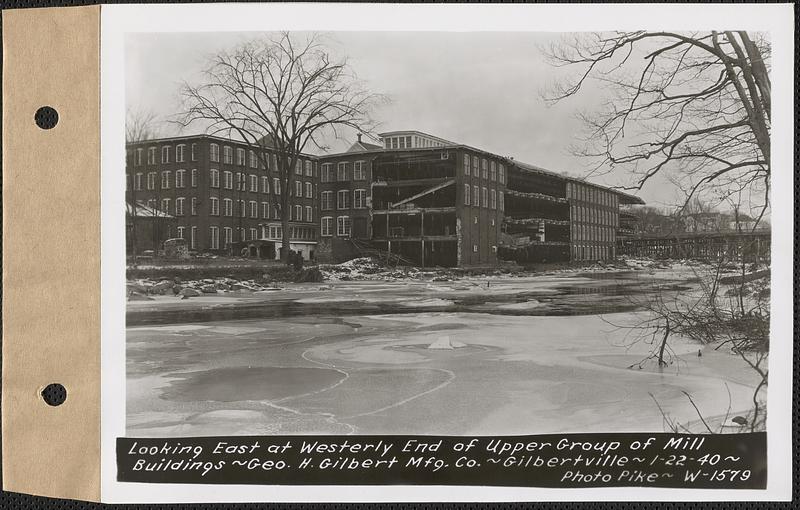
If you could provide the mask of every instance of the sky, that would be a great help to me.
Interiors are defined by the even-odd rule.
[[[324,34],[332,52],[347,57],[351,67],[369,90],[386,96],[390,99],[372,115],[380,124],[377,131],[416,130],[562,173],[583,177],[590,171],[592,161],[570,153],[570,147],[578,144],[582,126],[575,114],[593,108],[602,101],[604,90],[594,85],[586,87],[576,96],[555,105],[546,104],[542,95],[556,80],[565,77],[564,71],[547,63],[541,49],[559,41],[562,35],[531,32],[336,32]],[[126,103],[129,109],[154,112],[165,120],[180,109],[179,86],[184,81],[196,83],[210,56],[260,34],[251,32],[205,32],[201,33],[145,33],[127,34],[125,43]],[[649,204],[659,207],[674,206],[683,196],[664,178],[657,178],[637,193]],[[604,176],[592,176],[590,181],[606,185],[632,185],[632,176],[618,172]],[[333,152],[343,151],[355,141],[355,134],[344,139],[327,141]],[[164,137],[177,134],[174,127],[167,125],[162,130]],[[202,130],[198,127],[182,134],[194,134]]]

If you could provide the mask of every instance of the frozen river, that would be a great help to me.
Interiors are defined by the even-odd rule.
[[[655,401],[672,420],[694,427],[699,416],[683,392],[689,393],[705,417],[744,414],[751,406],[752,393],[757,381],[737,356],[679,338],[672,340],[673,364],[660,370],[653,361],[641,369],[627,368],[649,355],[652,345],[634,341],[629,330],[617,327],[638,320],[638,300],[657,290],[663,293],[684,292],[692,286],[690,275],[666,271],[661,273],[570,274],[520,278],[465,279],[453,282],[407,281],[292,285],[280,290],[261,293],[213,295],[183,300],[168,296],[129,304],[127,346],[127,426],[129,436],[188,436],[238,434],[530,434],[564,432],[664,431],[664,418]],[[430,345],[459,347],[433,350]]]

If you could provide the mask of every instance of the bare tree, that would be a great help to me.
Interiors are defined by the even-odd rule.
[[[683,33],[635,31],[574,36],[573,40],[553,45],[545,52],[555,65],[578,69],[577,76],[556,85],[546,98],[556,102],[578,94],[590,80],[599,82],[607,97],[599,111],[580,115],[587,128],[585,143],[576,152],[595,159],[594,171],[608,172],[618,168],[626,170],[635,178],[625,189],[640,189],[658,173],[674,173],[674,180],[687,192],[687,200],[709,188],[738,190],[758,187],[762,208],[767,209],[770,178],[770,118],[771,86],[769,74],[770,46],[764,35],[739,31]]]
[[[294,169],[302,153],[308,148],[327,149],[323,141],[326,135],[338,136],[338,129],[349,128],[366,133],[374,126],[369,115],[380,96],[367,92],[351,70],[346,59],[335,59],[322,43],[321,37],[315,34],[302,41],[286,32],[272,36],[256,39],[212,57],[204,73],[204,82],[197,85],[185,83],[180,91],[184,102],[183,112],[178,121],[184,127],[194,123],[204,124],[208,133],[241,139],[255,151],[264,168],[269,168],[268,158],[273,151],[277,160],[277,170],[282,192],[272,188],[275,203],[279,204],[282,224],[283,259],[288,260],[290,238],[289,215],[293,200]]]
[[[126,112],[125,132],[126,144],[134,143],[154,139],[160,137],[160,121],[154,112],[142,109],[130,108]],[[138,207],[136,174],[131,172],[127,184],[131,200],[130,202],[131,212],[129,216],[131,225],[131,245],[132,262],[135,267],[137,262],[138,246],[137,231]],[[153,218],[153,231],[156,232],[157,226],[157,219]],[[156,247],[153,253],[158,253]]]

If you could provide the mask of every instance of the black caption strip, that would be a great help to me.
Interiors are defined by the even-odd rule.
[[[312,485],[457,485],[569,488],[592,487],[633,487],[748,489],[767,488],[766,433],[695,435],[659,433],[606,433],[523,436],[244,436],[153,439],[117,438],[118,482],[229,484]]]

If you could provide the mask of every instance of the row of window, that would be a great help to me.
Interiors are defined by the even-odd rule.
[[[606,259],[612,257],[614,253],[614,246],[588,246],[580,245],[573,247],[573,256],[575,260],[591,260]]]
[[[260,235],[257,228],[241,228],[235,229],[231,227],[221,227],[223,236],[222,241],[222,246],[226,247],[234,242],[234,230],[238,230],[238,242],[261,240],[267,239],[274,240],[282,240],[283,231],[281,226],[267,225],[262,225]],[[290,240],[315,240],[316,236],[313,228],[291,227],[290,236]],[[220,249],[220,227],[216,226],[210,226],[209,231],[210,249],[215,250]],[[190,234],[190,249],[196,249],[196,231],[197,227],[191,227]],[[184,238],[185,232],[184,227],[178,227],[178,237]]]
[[[609,210],[583,206],[575,206],[573,209],[573,217],[574,221],[586,223],[593,223],[605,225],[617,226],[618,220],[618,216]]]
[[[611,243],[615,241],[615,232],[613,228],[609,227],[604,227],[593,225],[572,225],[572,236],[574,240],[581,241],[593,241],[607,243]]]
[[[242,191],[258,192],[260,182],[260,192],[270,194],[270,177],[251,174],[249,175],[237,171],[235,190]],[[314,191],[313,182],[295,180],[294,183],[294,192],[293,196],[301,198],[314,198]],[[220,188],[220,172],[216,169],[210,169],[210,188]],[[229,171],[223,171],[224,184],[224,189],[234,189],[234,173]],[[275,195],[281,195],[281,180],[275,176],[272,180],[272,190]]]
[[[270,166],[277,168],[277,157],[274,153],[269,157],[264,158],[261,162],[256,151],[223,146],[223,163],[232,165],[247,166],[254,168],[270,169]],[[198,150],[196,142],[191,144],[179,144],[175,146],[175,162],[179,163],[186,162],[188,146],[190,161],[198,161]],[[297,159],[295,166],[295,174],[313,177],[313,161]],[[172,146],[165,145],[161,147],[160,162],[164,164],[171,162]],[[147,152],[147,165],[157,165],[158,147],[148,147]],[[218,144],[212,143],[209,148],[209,159],[213,162],[220,162],[220,152]],[[144,148],[136,148],[134,152],[134,166],[141,166]]]
[[[614,208],[618,206],[618,196],[614,193],[591,186],[571,182],[567,184],[567,198],[570,199],[598,204],[604,206]]]
[[[175,177],[174,184],[175,188],[186,188],[186,178],[187,170],[180,169],[175,172]],[[163,171],[161,174],[161,184],[160,189],[170,189],[172,182],[172,171]],[[156,187],[157,172],[149,172],[146,177],[148,190],[154,190]],[[136,173],[134,177],[133,188],[138,191],[142,190],[143,173]],[[192,169],[189,174],[190,178],[189,185],[194,188],[198,186],[198,169]]]
[[[405,135],[405,136],[386,137],[384,140],[385,149],[423,148],[434,147],[441,147],[445,145],[442,143],[426,137]]]
[[[463,163],[464,175],[468,177],[471,176],[505,184],[506,178],[505,165],[474,156],[470,157],[469,153],[463,155]]]
[[[352,207],[356,209],[362,209],[367,207],[366,193],[366,189],[357,189],[352,191]],[[350,197],[350,190],[340,190],[336,192],[336,209],[342,210],[351,208]],[[323,191],[320,195],[321,210],[333,210],[333,191]]]
[[[175,162],[181,163],[186,161],[187,144],[179,144],[175,146]],[[149,147],[147,150],[147,165],[153,165],[157,163],[158,147]],[[161,146],[161,163],[171,163],[171,146]],[[141,166],[144,152],[144,148],[136,148],[133,153],[135,166]],[[196,142],[189,145],[190,148],[189,153],[190,160],[194,162],[198,160],[198,150]]]
[[[336,219],[336,235],[342,237],[348,237],[351,235],[352,227],[351,217],[347,216],[338,216]],[[321,218],[321,228],[320,232],[321,236],[325,236],[328,237],[333,235],[333,224],[334,218],[329,216]]]
[[[464,205],[478,207],[482,207],[492,209],[498,209],[498,199],[499,201],[499,210],[504,211],[504,193],[485,187],[481,187],[476,185],[471,187],[469,184],[464,184]]]
[[[333,163],[322,163],[320,171],[320,181],[324,183],[337,181],[342,182],[349,181],[350,166],[350,162],[340,162],[336,164],[336,173],[335,177]],[[366,180],[366,161],[354,161],[353,166],[352,179],[357,181],[362,180]]]

